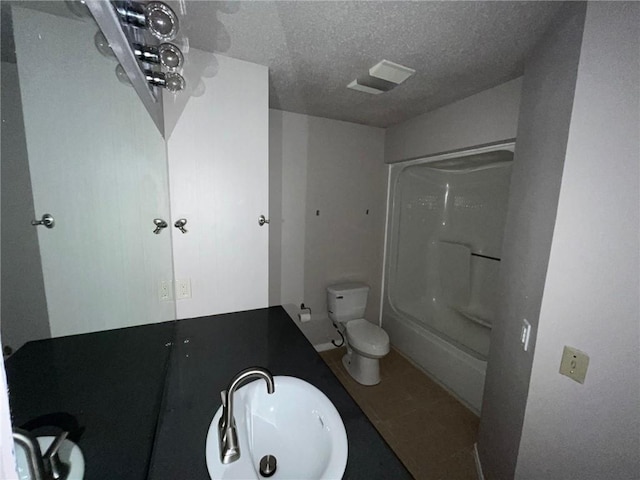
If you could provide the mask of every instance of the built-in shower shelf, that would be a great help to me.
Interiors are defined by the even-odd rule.
[[[474,313],[462,308],[452,307],[454,311],[455,311],[461,315],[465,318],[479,325],[488,329],[492,329],[492,322],[486,319],[481,317]]]

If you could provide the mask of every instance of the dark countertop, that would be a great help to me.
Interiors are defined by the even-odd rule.
[[[77,440],[86,458],[86,479],[153,480],[205,480],[209,478],[204,455],[206,436],[211,421],[220,404],[220,393],[238,371],[251,366],[267,367],[274,375],[296,376],[316,386],[334,403],[346,427],[349,449],[345,479],[399,479],[411,476],[281,306],[263,309],[31,342],[14,354],[6,363],[14,427],[50,413],[41,423],[65,425],[71,416],[84,429]],[[42,427],[37,433],[46,434],[52,428]]]

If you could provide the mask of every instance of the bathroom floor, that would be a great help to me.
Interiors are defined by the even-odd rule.
[[[477,478],[472,446],[476,442],[479,418],[413,365],[393,348],[381,361],[381,383],[375,386],[362,386],[351,378],[342,365],[341,359],[346,351],[344,347],[319,353],[325,361],[414,477],[420,480],[473,480]]]

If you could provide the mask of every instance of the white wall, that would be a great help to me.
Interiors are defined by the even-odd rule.
[[[2,285],[3,292],[2,311],[2,329],[3,347],[8,345],[15,351],[28,341],[51,337],[37,232],[30,222],[35,216],[22,111],[18,72],[16,64],[2,62],[1,72],[2,78],[1,84],[2,126],[1,132],[2,182],[1,187],[3,228],[1,233]]]
[[[640,310],[639,306],[640,198],[640,4],[634,2],[614,3],[593,2],[588,5],[557,214],[542,305],[516,476],[523,479],[565,479],[640,478]],[[564,344],[577,347],[590,355],[589,369],[583,386],[557,373]]]
[[[306,199],[307,187],[308,143],[309,132],[308,123],[309,117],[276,110],[269,110],[269,161],[270,219],[270,295],[269,302],[273,305],[289,305],[290,313],[295,313],[297,307],[304,302],[305,280]]]
[[[384,129],[275,110],[270,110],[270,257],[272,261],[270,277],[270,304],[283,304],[294,315],[302,302],[312,309],[312,321],[301,326],[314,345],[335,338],[326,313],[326,287],[334,283],[348,281],[363,281],[371,286],[366,316],[371,322],[378,322],[380,296],[386,185],[386,169],[384,165]]]
[[[204,82],[205,90],[203,96],[189,96],[189,91],[176,95],[166,93],[164,97],[165,121],[168,137],[167,144],[172,218],[170,222],[173,245],[173,256],[176,282],[189,278],[191,286],[191,299],[175,298],[178,319],[259,308],[268,306],[268,250],[269,226],[258,226],[258,216],[268,213],[268,68],[263,66],[217,55],[218,71],[213,78],[201,78],[201,73],[212,60],[213,54],[191,48],[184,73],[188,85]],[[187,234],[181,234],[173,225],[178,218],[187,218]]]
[[[565,155],[576,79],[585,5],[576,2],[569,5],[577,11],[563,23],[546,35],[526,62],[515,151],[498,286],[499,298],[496,320],[493,325],[486,377],[478,444],[479,454],[489,478],[510,479],[514,475],[527,396],[537,328]],[[526,353],[520,343],[522,319],[527,319],[532,326],[530,345]]]
[[[388,128],[385,139],[385,161],[389,163],[421,157],[515,138],[516,133],[522,78],[518,78],[508,82]]]

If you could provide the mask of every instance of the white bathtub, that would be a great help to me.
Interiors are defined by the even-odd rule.
[[[477,358],[448,342],[435,333],[431,332],[425,327],[418,325],[387,307],[383,313],[383,326],[389,335],[392,344],[437,382],[442,385],[477,414],[480,414],[486,369],[487,362]]]

